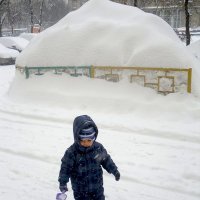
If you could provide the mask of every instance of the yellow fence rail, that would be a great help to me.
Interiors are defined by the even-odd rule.
[[[130,83],[137,83],[145,87],[149,87],[155,89],[159,93],[167,94],[182,91],[186,91],[191,94],[192,84],[192,68],[166,68],[144,67],[132,67],[110,66],[63,66],[41,67],[24,67],[16,66],[16,68],[25,74],[26,78],[29,78],[33,74],[38,75],[42,75],[48,71],[52,71],[56,74],[61,74],[66,73],[76,77],[79,76],[86,76],[92,78],[97,78],[104,79],[108,81],[118,82],[123,79],[127,79],[128,77]]]
[[[91,75],[92,78],[102,78],[111,81],[117,82],[124,78],[125,76],[129,78],[130,83],[135,82],[146,87],[150,87],[156,90],[160,93],[166,94],[171,93],[177,92],[181,90],[185,90],[189,93],[191,93],[192,75],[192,69],[190,68],[166,68],[144,67],[120,67],[114,66],[116,67],[110,66],[92,66]]]

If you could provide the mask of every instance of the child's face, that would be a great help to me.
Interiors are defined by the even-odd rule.
[[[92,146],[93,142],[93,140],[87,139],[83,139],[85,140],[80,140],[80,142],[81,146],[85,147],[89,147]]]

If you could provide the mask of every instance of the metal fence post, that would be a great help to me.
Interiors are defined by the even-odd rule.
[[[192,83],[192,68],[189,68],[188,71],[188,75],[187,88],[187,92],[190,93],[191,93],[192,85],[191,87]]]
[[[26,79],[30,78],[29,77],[29,71],[28,67],[25,67],[25,71]]]

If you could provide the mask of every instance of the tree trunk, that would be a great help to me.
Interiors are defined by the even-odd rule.
[[[6,0],[0,0],[0,37],[2,37],[2,29],[6,14],[5,15],[4,7],[6,3]]]
[[[138,0],[134,0],[134,7],[138,7]]]
[[[0,37],[2,37],[2,24],[0,22]]]
[[[5,20],[6,14],[8,13],[4,13],[3,16],[0,16],[0,37],[2,37],[2,30],[3,24]]]
[[[33,17],[34,19],[33,13],[33,9],[32,0],[29,0],[29,12],[30,16],[31,28],[31,33],[33,33],[33,28],[34,24]]]
[[[186,27],[186,45],[189,45],[190,43],[190,15],[188,9],[188,0],[185,0],[185,4],[184,7],[185,5],[185,10],[186,24],[185,23]]]
[[[6,0],[0,0],[0,6],[2,6],[5,1]]]
[[[44,0],[42,0],[40,7],[40,11],[39,20],[40,30],[42,25],[43,19],[43,10],[44,4]],[[39,30],[39,32],[40,32],[40,31]]]

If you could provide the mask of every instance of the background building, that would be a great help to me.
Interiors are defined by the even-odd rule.
[[[152,13],[161,17],[162,18],[174,28],[184,27],[185,25],[185,18],[184,1],[182,0],[131,0],[112,0],[115,2],[133,6],[135,5],[146,12]],[[190,21],[192,29],[200,26],[200,0],[190,0],[189,3]],[[78,9],[78,8],[84,4],[88,0],[68,0],[68,8],[70,11]]]

